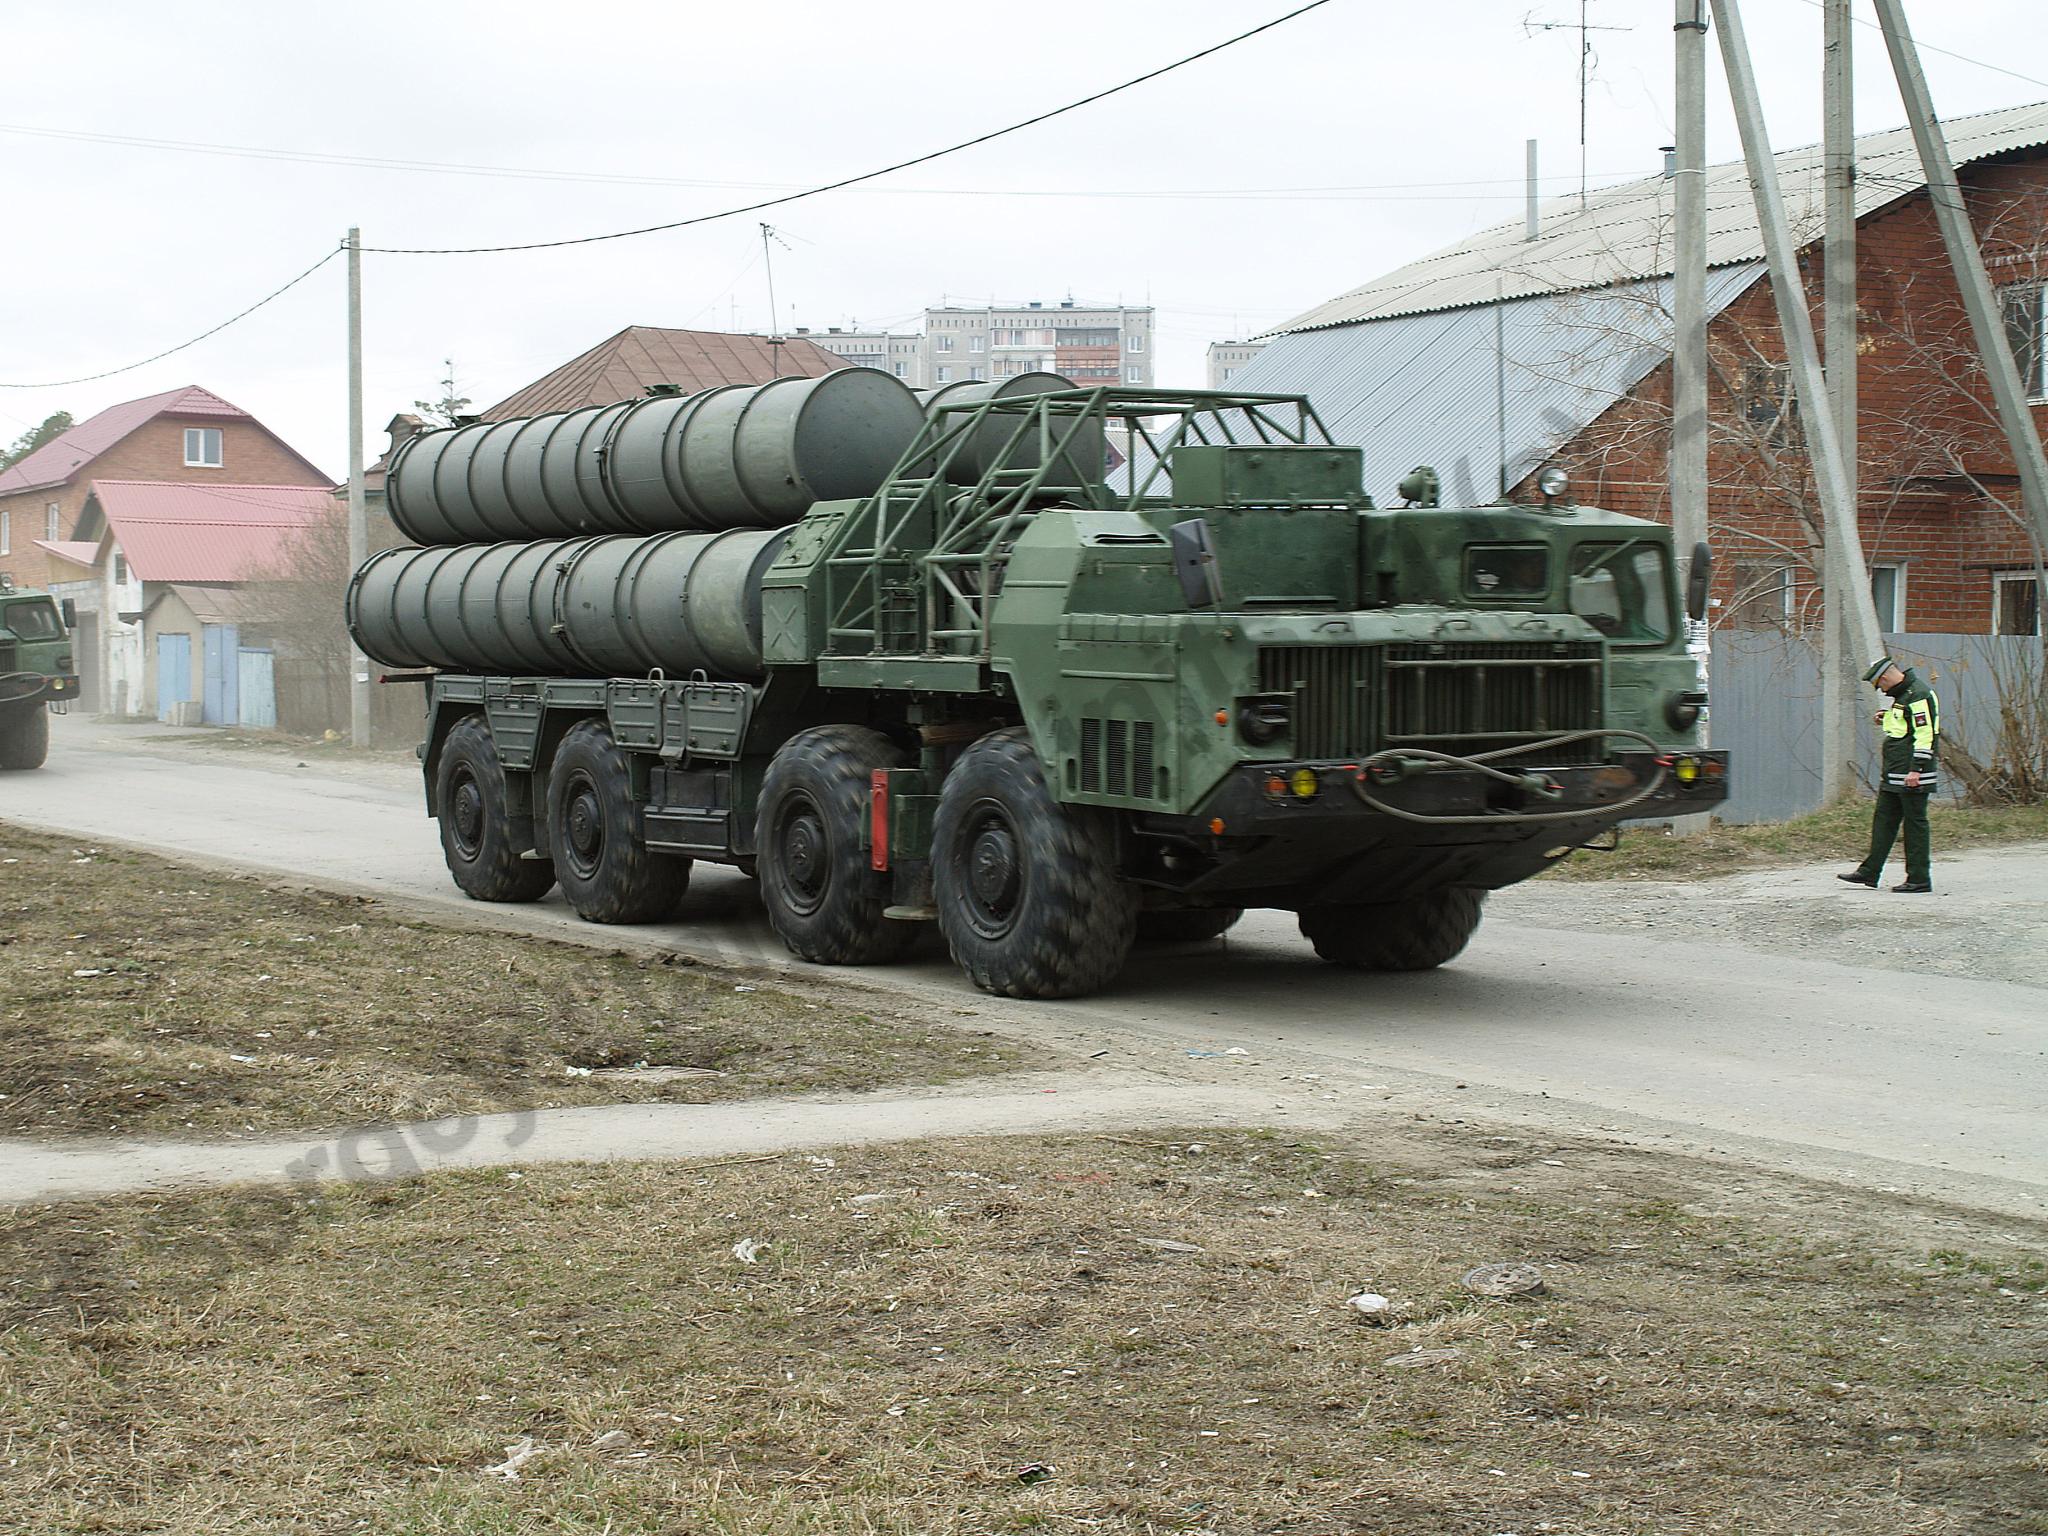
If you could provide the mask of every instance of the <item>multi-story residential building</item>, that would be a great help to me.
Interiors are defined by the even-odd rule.
[[[1150,307],[1084,305],[1070,299],[1051,306],[1039,301],[1007,306],[942,306],[926,309],[921,332],[899,333],[852,328],[798,329],[796,334],[857,364],[882,368],[916,388],[975,380],[997,380],[1037,371],[1055,371],[1084,384],[1148,385],[1154,382],[1154,314]]]
[[[1219,390],[1228,386],[1236,370],[1254,359],[1264,350],[1266,343],[1228,340],[1209,343],[1206,356],[1206,374],[1207,388]]]

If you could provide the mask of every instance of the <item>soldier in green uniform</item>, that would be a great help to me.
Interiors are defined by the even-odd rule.
[[[1880,786],[1873,816],[1870,850],[1864,861],[1853,871],[1838,876],[1842,881],[1875,888],[1896,837],[1903,824],[1907,879],[1891,889],[1903,893],[1931,893],[1928,800],[1937,785],[1936,745],[1940,730],[1938,700],[1911,667],[1902,667],[1887,655],[1874,664],[1864,678],[1892,701],[1876,718],[1883,734]]]

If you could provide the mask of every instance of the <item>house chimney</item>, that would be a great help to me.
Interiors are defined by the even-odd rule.
[[[1661,148],[1661,153],[1663,157],[1663,177],[1668,180],[1673,179],[1676,173],[1676,145],[1668,145]]]
[[[1538,236],[1539,230],[1538,207],[1538,140],[1530,139],[1525,142],[1525,241],[1534,241]]]
[[[387,461],[406,442],[426,429],[425,423],[419,416],[409,413],[400,413],[392,418],[385,428],[390,438],[386,456]]]

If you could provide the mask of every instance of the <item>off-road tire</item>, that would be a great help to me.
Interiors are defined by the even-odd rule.
[[[1136,938],[1138,943],[1199,943],[1218,938],[1242,918],[1244,908],[1192,908],[1141,912],[1137,917]]]
[[[1066,998],[1096,991],[1119,975],[1134,940],[1137,916],[1134,890],[1117,877],[1110,823],[1100,812],[1055,801],[1024,731],[1012,728],[981,737],[964,752],[943,782],[934,825],[932,872],[939,926],[954,958],[980,989],[1018,998]]]
[[[885,735],[863,727],[836,725],[812,728],[789,738],[775,754],[763,779],[759,803],[755,853],[761,897],[772,927],[791,952],[814,963],[841,965],[883,964],[898,959],[917,936],[917,925],[883,917],[894,887],[890,875],[873,869],[865,837],[872,771],[901,766],[902,754]]]
[[[436,804],[444,857],[455,883],[474,900],[503,903],[531,902],[543,896],[556,881],[551,862],[523,859],[512,838],[505,773],[486,722],[473,714],[454,725],[442,747],[436,774]]]
[[[39,697],[34,703],[0,705],[0,770],[28,770],[41,767],[47,758],[49,738],[49,713]]]
[[[549,836],[556,879],[573,910],[585,921],[610,924],[654,923],[672,915],[686,891],[691,861],[653,851],[646,846],[640,808],[632,801],[630,767],[605,722],[589,718],[568,729],[557,748],[550,771],[548,795]]]
[[[1323,960],[1348,968],[1385,971],[1418,971],[1439,967],[1460,954],[1479,925],[1486,892],[1475,888],[1450,887],[1399,904],[1308,907],[1299,912],[1299,927]]]

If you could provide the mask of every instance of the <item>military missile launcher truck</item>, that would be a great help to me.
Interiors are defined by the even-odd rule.
[[[79,690],[70,628],[76,623],[72,600],[57,601],[45,592],[16,588],[11,577],[0,573],[0,771],[40,768],[47,758],[50,710],[65,711]]]
[[[1443,508],[1427,470],[1403,483],[1406,505],[1381,509],[1362,493],[1362,449],[1333,444],[1307,400],[1293,396],[1072,386],[1052,375],[957,387],[920,399],[886,374],[854,370],[427,433],[400,448],[387,481],[391,515],[421,547],[380,553],[351,582],[348,621],[364,652],[425,686],[425,790],[454,880],[477,900],[534,901],[556,884],[584,919],[639,924],[672,915],[694,859],[754,873],[770,923],[790,950],[815,963],[868,964],[896,959],[929,921],[978,987],[1018,997],[1078,996],[1113,981],[1135,940],[1211,938],[1251,906],[1290,910],[1322,959],[1362,970],[1428,969],[1456,956],[1477,926],[1484,896],[1612,834],[1621,820],[1702,811],[1726,797],[1726,757],[1695,745],[1702,704],[1683,621],[1704,606],[1705,547],[1695,551],[1684,605],[1668,528],[1573,502],[1552,474],[1540,504]]]

